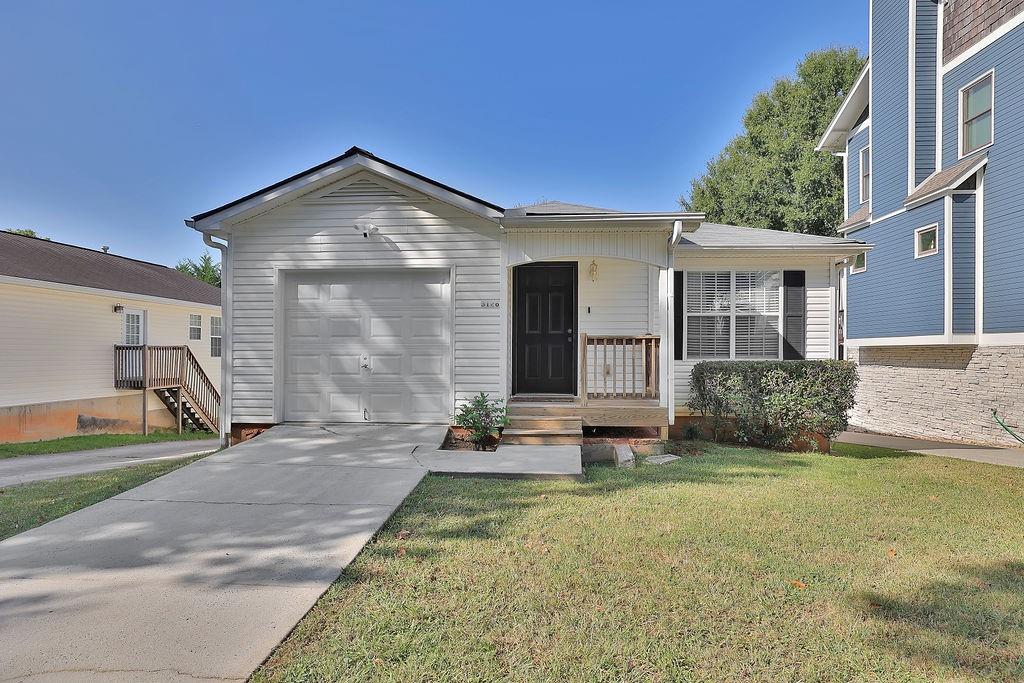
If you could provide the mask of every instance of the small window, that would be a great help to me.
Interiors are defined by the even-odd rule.
[[[866,252],[862,252],[854,257],[850,272],[853,273],[860,273],[866,271]]]
[[[989,145],[993,142],[994,129],[993,122],[994,98],[993,72],[989,73],[961,90],[960,119],[961,123],[961,157]]]
[[[222,317],[211,316],[210,321],[210,351],[211,357],[217,358],[221,357],[222,349]]]
[[[189,314],[189,323],[188,336],[189,340],[201,340],[202,317],[198,314]]]
[[[870,147],[866,147],[860,151],[859,163],[860,183],[860,203],[864,203],[870,200],[871,161]]]
[[[938,225],[933,225],[917,229],[915,232],[915,258],[919,258],[932,255],[937,254],[939,250],[938,245]]]

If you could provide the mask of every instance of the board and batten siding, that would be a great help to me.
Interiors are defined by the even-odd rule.
[[[946,168],[958,161],[959,90],[994,68],[994,143],[987,149],[988,161],[984,177],[983,220],[984,253],[983,264],[983,317],[984,333],[1007,333],[1024,332],[1024,279],[1021,275],[1021,265],[1024,261],[1024,191],[1024,113],[1024,25],[1015,28],[943,75],[943,163]]]
[[[848,140],[847,171],[847,194],[848,206],[847,217],[855,213],[862,204],[860,200],[860,154],[863,149],[868,146],[870,131],[868,126],[854,135]]]
[[[0,349],[0,407],[108,397],[123,393],[113,388],[113,346],[123,343],[123,315],[113,312],[115,304],[146,311],[148,343],[152,345],[188,345],[213,383],[220,386],[220,359],[210,357],[209,327],[211,316],[220,316],[219,309],[203,305],[175,304],[133,299],[131,294],[113,295],[59,289],[42,282],[40,286],[0,283]],[[189,314],[201,314],[203,321],[203,338],[197,341],[188,340]]]
[[[806,343],[805,358],[810,359],[827,359],[832,357],[832,321],[834,300],[833,288],[839,277],[830,278],[832,259],[828,257],[770,257],[756,258],[690,257],[684,258],[677,255],[675,265],[676,271],[697,270],[735,270],[768,271],[802,270],[806,271]],[[685,408],[689,398],[690,376],[693,366],[700,360],[686,359],[684,354],[684,360],[674,360],[675,402],[677,410]]]
[[[953,334],[970,334],[975,332],[975,294],[976,288],[975,265],[976,236],[975,232],[976,212],[976,198],[974,194],[957,194],[952,197],[952,313]]]
[[[481,391],[500,396],[504,363],[501,333],[503,310],[480,306],[483,300],[502,300],[502,238],[497,224],[424,196],[364,171],[234,226],[231,241],[233,301],[233,379],[232,422],[270,423],[281,419],[283,406],[275,406],[275,365],[281,349],[276,348],[275,321],[275,290],[279,270],[314,269],[430,267],[454,269],[454,391],[457,404]],[[380,233],[365,239],[355,224],[371,223]]]
[[[909,7],[908,0],[873,0],[871,16],[871,100],[870,104],[872,144],[872,212],[874,216],[882,216],[901,209],[908,192],[908,132],[909,106],[908,99],[909,77]]]

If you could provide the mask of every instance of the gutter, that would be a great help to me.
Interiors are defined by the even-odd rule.
[[[232,403],[232,347],[233,331],[231,321],[232,307],[232,285],[230,251],[228,242],[215,241],[211,235],[206,232],[202,233],[204,243],[220,252],[221,256],[222,301],[221,305],[222,323],[221,384],[220,429],[219,437],[223,447],[230,446]],[[186,226],[195,229],[195,220],[185,219]]]

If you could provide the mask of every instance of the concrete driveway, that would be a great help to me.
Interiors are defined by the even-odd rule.
[[[436,450],[445,435],[445,427],[383,426],[330,426],[323,428],[285,425],[120,495],[0,543],[0,680],[244,680],[282,639],[426,474],[412,452]]]
[[[60,454],[28,455],[0,460],[0,488],[26,483],[94,472],[150,462],[187,457],[195,454],[214,451],[219,447],[219,439],[162,442],[73,452]]]

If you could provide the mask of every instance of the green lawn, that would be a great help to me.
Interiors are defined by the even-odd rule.
[[[23,455],[53,454],[112,447],[172,441],[216,438],[216,435],[208,432],[186,432],[179,434],[175,431],[160,431],[148,435],[136,434],[102,434],[71,436],[52,440],[0,444],[0,459],[15,457]]]
[[[188,458],[142,464],[82,475],[26,484],[0,489],[0,540],[40,525],[128,490],[194,461],[204,456],[196,456]]]
[[[255,680],[512,681],[831,681],[1022,680],[1024,672],[1024,470],[855,446],[839,446],[837,455],[791,454],[711,446],[704,453],[669,465],[641,467],[634,471],[590,466],[585,482],[519,482],[428,477],[255,675]]]

